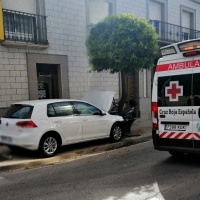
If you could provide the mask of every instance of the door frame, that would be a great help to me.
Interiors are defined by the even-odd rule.
[[[69,92],[69,84],[68,65],[68,56],[62,55],[43,54],[31,53],[26,53],[27,61],[27,74],[29,90],[29,100],[37,100],[38,98],[38,94],[37,75],[37,70],[36,65],[39,64],[54,64],[58,66],[58,78],[59,98],[67,99],[70,97]]]

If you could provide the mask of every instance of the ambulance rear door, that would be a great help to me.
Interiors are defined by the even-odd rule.
[[[193,97],[192,95],[193,110],[194,114],[193,115],[193,134],[194,148],[196,149],[200,149],[200,55],[198,59],[198,57],[194,57],[195,60],[194,61],[195,63],[199,63],[199,67],[193,68]]]
[[[193,61],[193,57],[183,58],[180,54],[178,59],[165,59],[159,63],[159,66],[157,67],[158,77],[157,97],[158,99],[158,127],[159,141],[160,145],[171,147],[189,148],[193,148],[194,145],[193,140],[193,122],[192,124],[193,116],[193,108],[191,100],[192,92],[193,69],[189,67],[191,62]]]
[[[192,78],[192,94],[189,99],[189,103],[192,108],[191,110],[189,107],[189,112],[192,112],[193,119],[192,122],[192,132],[191,136],[187,136],[193,141],[193,147],[195,152],[199,151],[200,149],[200,40],[190,40],[192,41],[187,41],[177,45],[177,46],[179,50],[182,54],[184,58],[188,59],[189,58],[193,58],[192,62],[188,63],[186,66],[191,68],[193,73]]]

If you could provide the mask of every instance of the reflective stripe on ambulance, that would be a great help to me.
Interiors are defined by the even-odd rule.
[[[200,140],[200,133],[193,133],[177,132],[167,132],[165,131],[159,134],[159,138],[174,139],[193,140]]]

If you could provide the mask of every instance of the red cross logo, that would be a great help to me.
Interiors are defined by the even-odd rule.
[[[170,84],[170,86],[165,88],[165,96],[168,97],[169,97],[169,101],[178,101],[180,96],[183,96],[183,86],[179,86],[179,81],[171,81]]]

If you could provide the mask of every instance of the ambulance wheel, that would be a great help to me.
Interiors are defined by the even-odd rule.
[[[180,157],[184,155],[184,153],[183,152],[179,152],[169,151],[170,154],[175,157]]]

